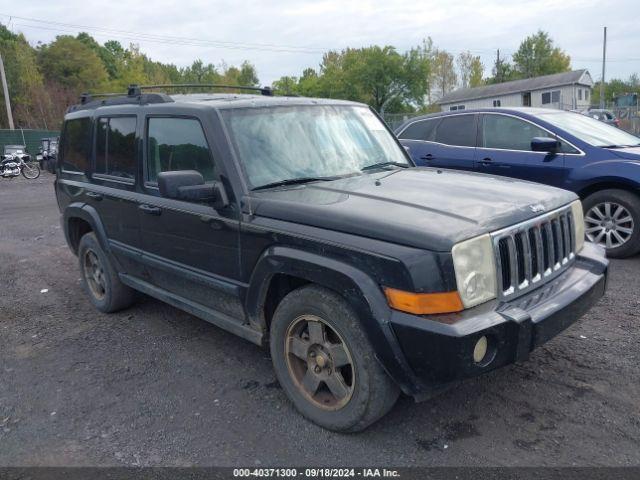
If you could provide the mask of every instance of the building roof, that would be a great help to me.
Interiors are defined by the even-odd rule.
[[[497,97],[505,95],[537,90],[554,87],[579,83],[591,87],[590,75],[586,69],[582,69],[572,71],[518,80],[471,88],[459,89],[446,94],[435,103],[439,104],[443,104],[473,100],[492,97]],[[585,75],[585,72],[590,79],[581,81]]]

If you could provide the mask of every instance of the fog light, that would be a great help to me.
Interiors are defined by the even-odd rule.
[[[473,358],[475,363],[481,363],[485,358],[487,353],[488,345],[487,336],[482,336],[476,343],[473,352]]]

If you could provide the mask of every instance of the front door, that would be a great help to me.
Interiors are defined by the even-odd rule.
[[[501,114],[482,114],[481,125],[477,155],[477,171],[496,175],[512,177],[557,186],[562,186],[565,180],[567,172],[564,163],[564,153],[535,152],[531,150],[531,142],[534,137],[553,137],[553,134],[526,120],[513,116]]]
[[[239,219],[234,204],[217,212],[209,202],[191,202],[160,197],[157,187],[157,176],[160,172],[174,170],[195,170],[201,173],[207,182],[219,180],[219,172],[199,119],[180,117],[151,117],[147,118],[145,143],[146,197],[139,207],[144,262],[153,285],[178,297],[236,318],[243,318],[241,303],[239,299],[241,284],[239,280]]]

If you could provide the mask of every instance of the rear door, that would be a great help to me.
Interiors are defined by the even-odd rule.
[[[481,116],[481,124],[477,157],[477,171],[496,175],[512,177],[557,186],[562,186],[566,178],[566,169],[564,163],[564,153],[561,151],[557,153],[535,152],[531,150],[531,142],[534,137],[546,137],[557,138],[552,133],[530,121],[511,115],[495,113],[486,113]]]
[[[434,144],[437,125],[441,121],[442,117],[418,120],[410,124],[399,133],[398,137],[401,143],[408,151],[414,162],[419,166],[428,166],[430,161],[433,157],[434,152],[438,149],[438,145]]]
[[[477,132],[477,115],[472,113],[447,115],[430,119],[420,120],[411,124],[398,135],[402,144],[407,147],[416,165],[459,169],[464,170],[473,170]]]
[[[431,158],[428,162],[429,166],[448,168],[463,170],[474,170],[475,166],[476,145],[477,133],[477,114],[470,113],[468,114],[457,114],[444,116],[436,128],[435,141],[438,147],[434,152]]]
[[[138,161],[137,137],[138,121],[136,114],[126,115],[100,116],[95,119],[92,169],[91,174],[91,183],[87,187],[86,198],[88,203],[97,210],[107,235],[111,250],[116,257],[123,272],[139,277],[143,276],[144,269],[140,262],[140,230],[137,199]]]

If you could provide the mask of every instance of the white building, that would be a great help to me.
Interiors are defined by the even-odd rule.
[[[589,107],[591,100],[591,90],[594,83],[588,71],[584,69],[573,71],[471,88],[455,90],[445,95],[436,102],[443,111],[478,108],[495,107],[519,107],[523,106],[555,108],[559,109],[582,110]]]

